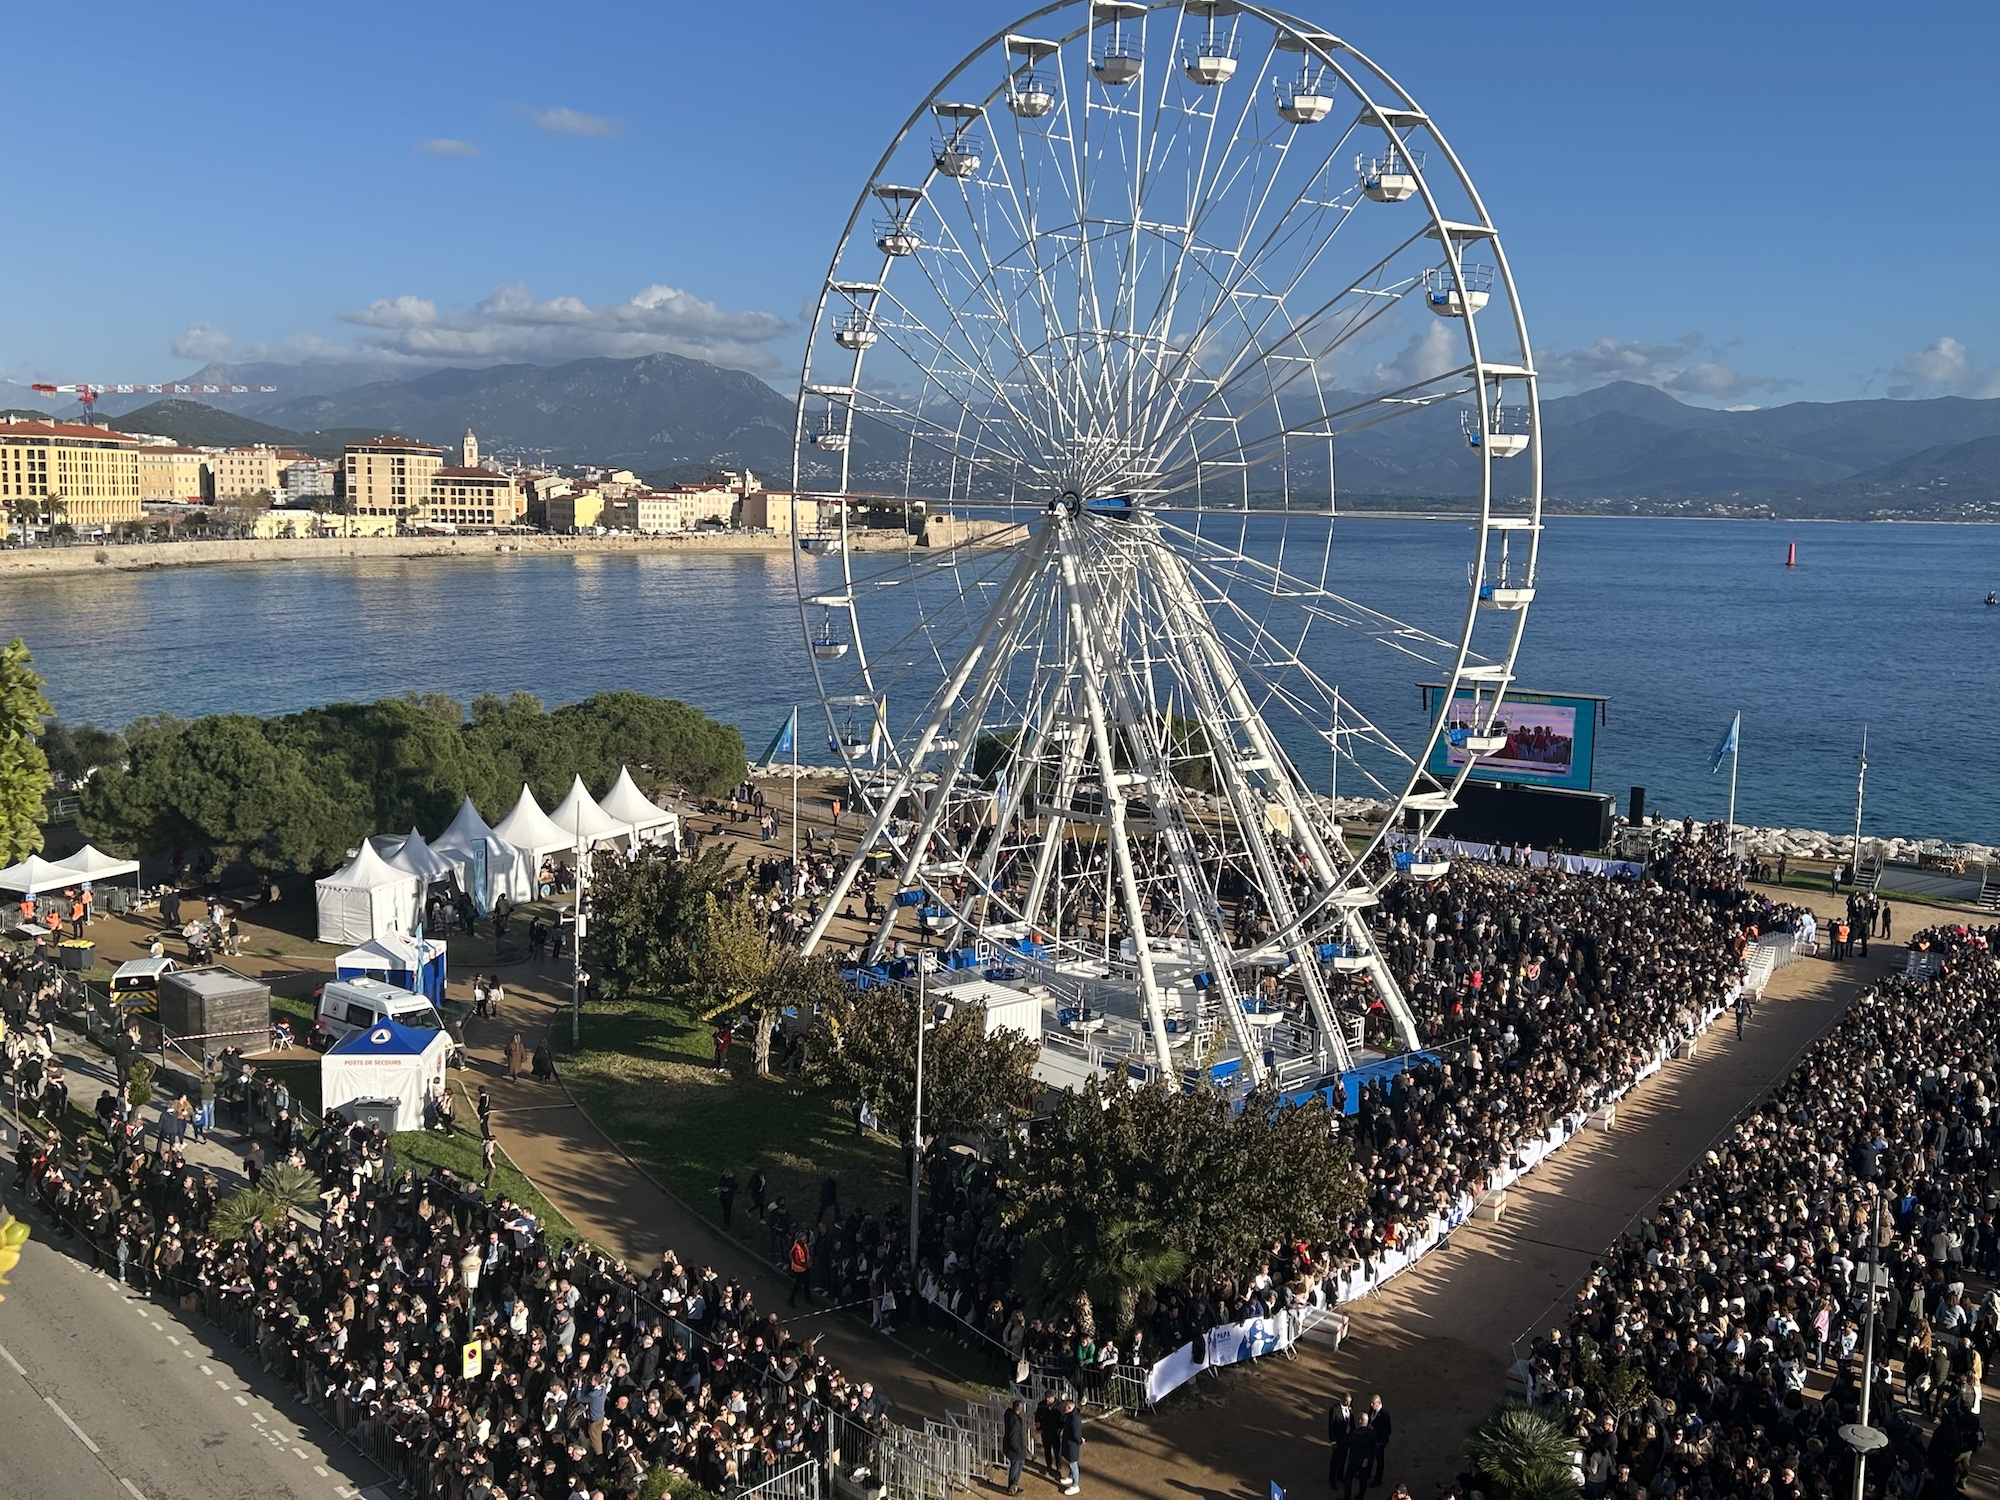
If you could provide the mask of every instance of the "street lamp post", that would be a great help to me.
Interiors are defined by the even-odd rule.
[[[914,1275],[918,1261],[918,1221],[920,1208],[919,1197],[923,1132],[924,1042],[928,1023],[925,972],[921,947],[917,955],[917,1029],[914,1121],[912,1129],[909,1234],[909,1267]]]
[[[1870,1217],[1870,1258],[1866,1273],[1868,1302],[1864,1328],[1864,1371],[1858,1422],[1842,1426],[1839,1435],[1856,1454],[1852,1500],[1864,1500],[1867,1455],[1888,1445],[1887,1435],[1869,1424],[1874,1372],[1874,1340],[1878,1302],[1881,1294],[1880,1233],[1882,1202],[1878,1192]]]
[[[1863,804],[1867,763],[1866,756],[1868,728],[1864,723],[1863,742],[1856,758],[1858,763],[1855,816],[1852,859],[1850,866],[1850,882],[1858,885],[1860,878],[1860,868]]]
[[[572,946],[573,966],[571,1017],[572,1027],[571,1043],[573,1048],[580,1045],[580,1015],[584,978],[582,951],[586,930],[585,898],[589,873],[589,850],[580,840],[577,851],[575,900],[574,905],[574,929]]]

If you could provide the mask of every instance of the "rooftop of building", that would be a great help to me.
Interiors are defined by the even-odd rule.
[[[384,434],[368,440],[347,445],[347,451],[410,451],[442,456],[444,450],[440,447],[398,434]]]
[[[103,426],[53,421],[40,421],[8,415],[0,425],[6,430],[7,436],[16,438],[24,436],[54,439],[107,441],[137,449],[142,446],[138,439]]]

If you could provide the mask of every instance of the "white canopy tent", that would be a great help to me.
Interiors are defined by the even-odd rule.
[[[417,877],[425,883],[445,879],[453,873],[452,865],[435,854],[416,829],[412,828],[406,835],[375,835],[369,840],[389,864]]]
[[[70,872],[79,881],[102,881],[129,874],[136,875],[141,867],[137,860],[120,859],[105,853],[87,843],[74,853],[58,862],[59,867]]]
[[[550,821],[569,836],[569,847],[574,848],[595,844],[600,839],[616,837],[628,831],[625,825],[605,812],[589,795],[579,774],[566,797],[549,816]]]
[[[487,826],[468,795],[450,825],[429,845],[433,854],[455,867],[460,888],[470,896],[481,915],[487,915],[502,892],[515,902],[532,898],[534,873],[524,855]]]
[[[446,1069],[452,1043],[442,1030],[419,1030],[385,1018],[371,1028],[354,1030],[331,1048],[321,1059],[321,1101],[323,1109],[359,1113],[354,1104],[376,1105],[385,1119],[393,1108],[392,1131],[409,1131],[425,1127],[425,1102],[446,1084]]]
[[[678,845],[680,821],[678,814],[659,807],[639,791],[630,774],[629,767],[623,767],[614,786],[599,803],[605,814],[621,824],[635,844],[645,839],[648,833]]]
[[[19,863],[0,870],[0,888],[30,896],[76,884],[82,878],[59,862],[48,861],[32,855]]]
[[[365,841],[354,858],[344,869],[316,882],[319,942],[358,945],[388,934],[414,931],[423,893],[423,882],[418,876],[385,860],[371,842]]]
[[[544,855],[575,848],[576,837],[557,825],[540,807],[528,786],[524,783],[518,800],[512,810],[493,827],[493,833],[524,855],[531,865]]]

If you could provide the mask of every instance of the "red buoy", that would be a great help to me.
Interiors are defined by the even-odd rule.
[[[1796,544],[1794,540],[1793,542],[1788,543],[1788,551],[1786,565],[1789,569],[1796,567]]]

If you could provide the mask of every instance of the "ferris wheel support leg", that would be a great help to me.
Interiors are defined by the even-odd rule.
[[[1126,798],[1117,778],[1116,762],[1107,725],[1099,640],[1085,604],[1081,572],[1066,521],[1057,523],[1065,532],[1058,540],[1058,556],[1067,613],[1083,678],[1080,695],[1103,782],[1113,859],[1119,891],[1134,945],[1142,1005],[1161,1075],[1170,1078],[1174,1072],[1171,1044],[1166,1030],[1163,998],[1153,960],[1126,821]],[[1245,1062],[1261,1080],[1261,1055],[1246,1055]]]
[[[970,732],[959,734],[918,831],[905,848],[899,876],[899,889],[910,887],[952,801],[952,795],[975,746],[977,729],[1011,657],[1005,645],[1038,593],[1032,586],[1046,548],[1046,529],[1026,550],[976,641],[959,666],[906,763],[905,780],[913,779],[918,767],[960,697],[976,666],[984,666],[971,698]],[[871,961],[878,959],[893,930],[898,908],[890,905],[869,947]]]
[[[1021,908],[1022,920],[1032,926],[1037,920],[1066,825],[1060,810],[1071,808],[1084,760],[1088,730],[1083,723],[1070,724],[1052,806],[1059,811],[1047,814],[1042,845],[1038,851],[1029,890]]]
[[[994,835],[989,841],[976,872],[971,900],[985,902],[987,922],[996,899],[992,887],[1005,846],[1005,835],[1012,826],[1032,781],[1032,776],[1017,776],[1007,787],[995,814]],[[1048,673],[1049,680],[1029,717],[1030,726],[1025,753],[1016,757],[1016,764],[1036,766],[1047,737],[1047,726],[1060,691],[1068,679],[1064,673]],[[956,911],[950,941],[955,946],[973,924],[968,911]]]
[[[1220,647],[1178,558],[1160,545],[1157,574],[1167,594],[1167,616],[1175,625],[1172,635],[1183,657],[1182,679],[1203,698],[1203,713],[1209,723],[1225,724],[1233,719],[1249,744],[1253,757],[1267,767],[1266,783],[1291,816],[1295,834],[1303,828],[1303,815],[1289,785],[1289,766],[1271,740],[1234,667]],[[1265,829],[1262,806],[1239,761],[1232,735],[1228,743],[1212,747],[1216,773],[1279,929],[1292,929],[1292,937],[1283,947],[1298,968],[1319,1034],[1321,1061],[1345,1072],[1353,1063],[1339,1030],[1313,953],[1295,919],[1296,908]]]
[[[996,609],[963,659],[920,732],[915,751],[905,759],[890,794],[872,816],[867,832],[859,841],[800,949],[808,955],[815,951],[841,902],[846,898],[867,855],[885,834],[896,806],[912,791],[918,762],[934,740],[1001,622],[1001,611]],[[1009,599],[1024,591],[1023,585],[1047,553],[1046,533],[1029,543],[1009,580]],[[867,960],[874,962],[886,937],[887,928],[872,941]],[[891,904],[887,923],[893,924],[896,908]],[[851,761],[843,754],[843,761],[852,769]]]

